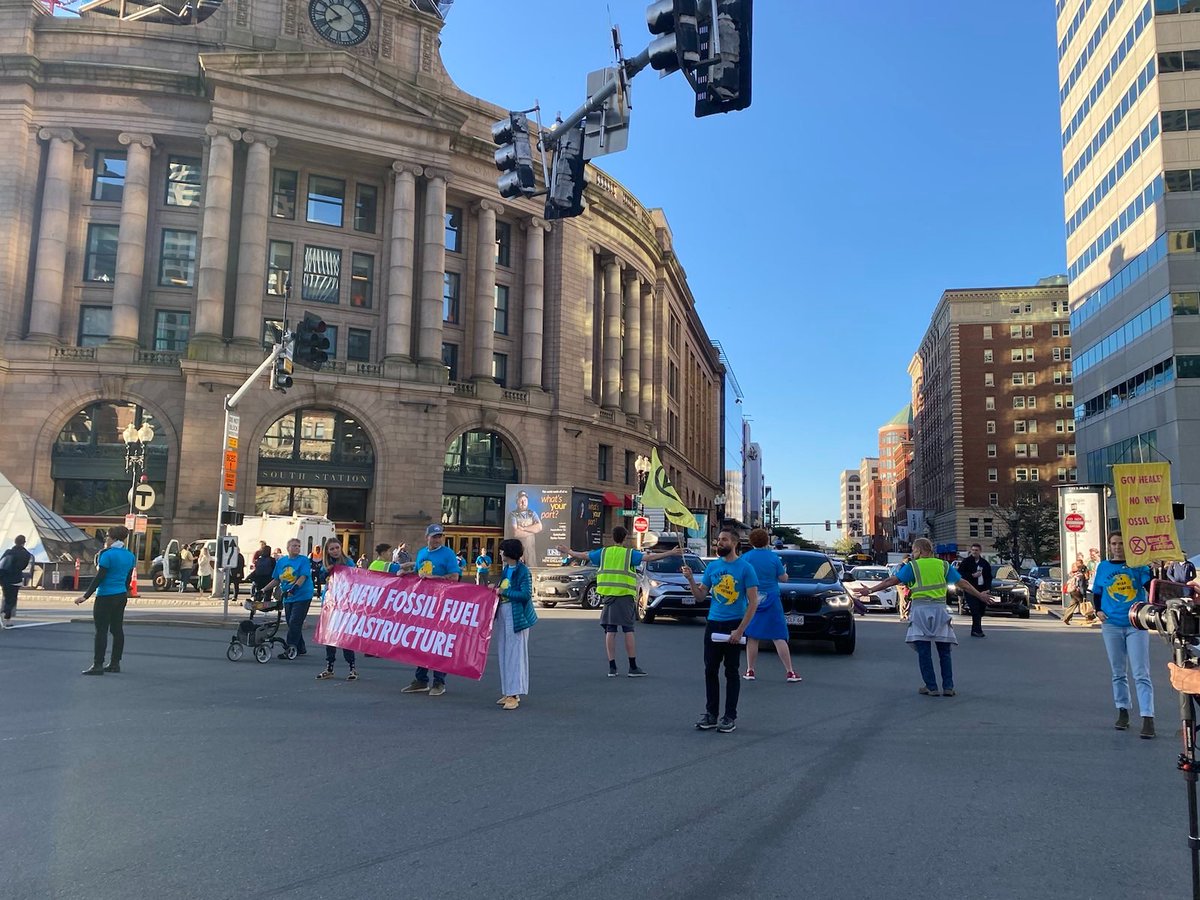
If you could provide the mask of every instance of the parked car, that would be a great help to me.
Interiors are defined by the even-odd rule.
[[[1001,565],[995,570],[989,595],[997,602],[984,604],[984,615],[992,615],[1003,613],[1010,614],[1018,618],[1026,619],[1030,618],[1030,588],[1022,582],[1018,573],[1011,566]],[[956,608],[960,615],[969,615],[970,611],[965,592],[959,594],[954,585],[949,585],[947,592],[947,603]]]
[[[883,566],[856,566],[843,576],[842,580],[850,591],[859,586],[865,585],[872,588],[877,584],[887,579],[891,573]],[[895,611],[898,605],[898,596],[895,586],[859,599],[868,610],[873,609],[886,612]]]
[[[583,563],[551,567],[540,567],[532,570],[534,598],[542,607],[553,608],[560,603],[577,603],[585,609],[599,609],[601,605],[600,597],[596,591],[596,581],[598,567]]]
[[[788,581],[779,585],[780,595],[790,640],[823,640],[832,642],[835,651],[841,654],[852,654],[855,648],[856,634],[851,598],[838,578],[834,565],[826,555],[815,551],[785,550],[777,551],[788,577]]]
[[[706,564],[700,557],[685,553],[682,557],[677,556],[667,557],[643,564],[638,573],[637,613],[640,621],[649,624],[661,615],[683,618],[707,616],[709,605],[709,599],[697,600],[688,586],[686,578],[681,572],[682,565],[686,564],[697,577],[703,572]]]
[[[1062,590],[1063,582],[1062,569],[1058,567],[1050,567],[1048,575],[1040,579],[1036,588],[1036,599],[1038,603],[1062,603]]]

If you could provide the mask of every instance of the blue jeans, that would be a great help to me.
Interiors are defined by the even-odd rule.
[[[418,667],[415,671],[415,680],[425,684],[429,684],[429,669],[425,667]],[[433,680],[435,684],[445,684],[446,676],[446,672],[440,672],[435,670],[433,673]]]
[[[284,605],[285,618],[288,626],[286,640],[287,645],[296,649],[298,654],[306,652],[302,629],[311,604],[311,600],[288,602]]]
[[[1102,626],[1102,635],[1111,666],[1113,697],[1116,708],[1130,710],[1130,695],[1126,668],[1131,665],[1136,686],[1139,710],[1142,716],[1154,717],[1153,688],[1149,664],[1149,632],[1141,631],[1130,626],[1112,624],[1106,621]]]
[[[932,648],[933,642],[926,640],[911,642],[918,655],[920,671],[926,687],[931,691],[938,691],[938,686],[932,660]],[[951,653],[953,645],[948,642],[937,642],[937,647],[941,673],[943,690],[954,690]]]

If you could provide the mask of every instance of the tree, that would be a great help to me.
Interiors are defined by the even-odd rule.
[[[772,539],[780,539],[786,544],[793,545],[796,549],[815,550],[819,549],[818,545],[806,539],[798,532],[794,529],[787,526],[774,526],[771,530]]]
[[[1031,558],[1037,566],[1059,557],[1057,499],[1050,489],[1037,483],[1023,482],[1013,486],[1008,505],[993,507],[998,521],[995,544],[1001,556],[1009,559],[1014,567],[1019,568],[1025,558]]]
[[[842,556],[848,556],[852,554],[858,554],[863,552],[862,545],[849,535],[840,539],[833,544],[833,548],[835,552]]]

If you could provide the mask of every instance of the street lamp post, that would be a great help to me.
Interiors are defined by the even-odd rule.
[[[134,501],[136,489],[139,483],[147,481],[146,470],[146,450],[155,437],[153,426],[147,421],[143,421],[140,427],[135,427],[131,421],[121,432],[121,437],[125,445],[125,456],[124,460],[125,470],[131,474],[131,486],[129,494],[129,515],[135,515]],[[131,529],[131,547],[136,559],[138,558],[137,535],[135,530]]]

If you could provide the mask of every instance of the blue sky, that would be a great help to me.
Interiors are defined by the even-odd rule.
[[[907,367],[944,288],[1025,284],[1065,270],[1053,3],[1028,1],[995,6],[957,2],[762,2],[756,3],[753,106],[744,112],[695,120],[689,88],[679,74],[662,80],[648,70],[634,80],[630,149],[597,161],[648,205],[664,207],[708,333],[724,344],[747,398],[745,405],[785,522],[838,518],[838,473],[877,451],[877,428],[909,401]],[[443,33],[443,58],[452,77],[466,90],[502,105],[525,108],[537,98],[548,113],[573,111],[583,100],[586,71],[610,64],[609,22],[620,25],[627,55],[633,56],[648,41],[642,0],[522,0],[456,0]]]

